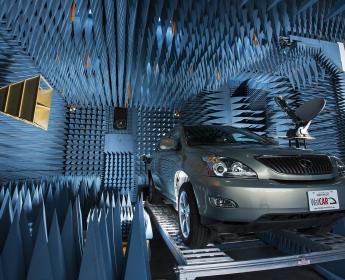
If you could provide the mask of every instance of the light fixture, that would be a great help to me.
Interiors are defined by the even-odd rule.
[[[173,35],[175,32],[175,24],[173,20],[169,21],[171,22],[171,29]]]
[[[69,111],[69,112],[73,113],[77,111],[76,110],[77,108],[75,104],[69,104],[68,103],[67,108]]]
[[[209,176],[213,176],[227,178],[257,178],[256,172],[246,165],[239,161],[228,157],[221,157],[214,155],[202,156],[202,160],[207,163],[207,170]]]
[[[73,23],[75,18],[75,1],[73,0],[72,2],[70,14],[70,23]]]
[[[177,118],[181,117],[180,116],[180,112],[176,111],[174,113],[174,117]]]
[[[288,37],[280,36],[279,39],[279,44],[282,49],[289,48],[291,49],[297,47],[297,43],[299,43],[295,40],[290,40],[290,38]]]
[[[253,38],[252,39],[254,47],[256,47],[258,43],[257,37],[255,31],[253,34]]]
[[[222,208],[237,208],[239,207],[237,203],[233,200],[227,198],[221,197],[215,197],[209,196],[209,200],[211,204],[213,207]]]
[[[89,57],[88,53],[86,53],[85,58],[85,68],[88,68],[89,64]]]

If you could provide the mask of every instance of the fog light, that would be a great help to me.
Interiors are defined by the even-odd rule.
[[[239,207],[237,203],[236,202],[232,200],[227,198],[217,197],[209,197],[209,200],[211,204],[213,207],[226,208],[237,208]]]

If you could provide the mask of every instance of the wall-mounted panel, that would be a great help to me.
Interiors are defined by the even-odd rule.
[[[124,193],[129,192],[133,200],[136,200],[137,182],[136,178],[135,167],[138,163],[137,150],[137,110],[133,108],[120,111],[113,107],[107,107],[107,133],[105,136],[104,157],[103,166],[103,173],[102,180],[105,186],[113,189],[119,193]],[[121,122],[119,128],[119,120],[124,120],[126,115],[125,127]]]
[[[115,189],[119,193],[124,194],[129,192],[133,198],[135,195],[135,164],[134,155],[130,152],[106,152],[104,156],[104,173],[103,178],[104,186]]]
[[[67,111],[66,120],[67,127],[66,128],[66,136],[64,170],[65,175],[90,175],[101,176],[103,171],[103,164],[104,142],[107,129],[107,114],[106,108],[100,107],[96,108],[89,107],[83,108],[78,106],[75,112]]]

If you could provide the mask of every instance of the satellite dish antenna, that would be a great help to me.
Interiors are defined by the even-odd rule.
[[[306,121],[310,121],[314,119],[324,108],[326,104],[326,101],[322,98],[316,98],[306,102],[296,109],[295,112],[296,116],[302,120]]]
[[[311,100],[306,102],[299,107],[295,110],[291,109],[286,100],[281,96],[277,96],[275,99],[276,103],[285,111],[290,118],[295,124],[295,127],[288,130],[286,136],[289,139],[313,139],[309,134],[308,130],[310,126],[311,122],[324,108],[326,104],[325,99],[321,98],[315,98]]]

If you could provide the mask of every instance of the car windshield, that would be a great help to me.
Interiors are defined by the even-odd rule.
[[[243,129],[225,126],[185,126],[184,128],[186,140],[188,145],[206,145],[210,144],[212,145],[216,144],[220,145],[229,144],[255,144],[270,145],[277,144],[269,139]]]

